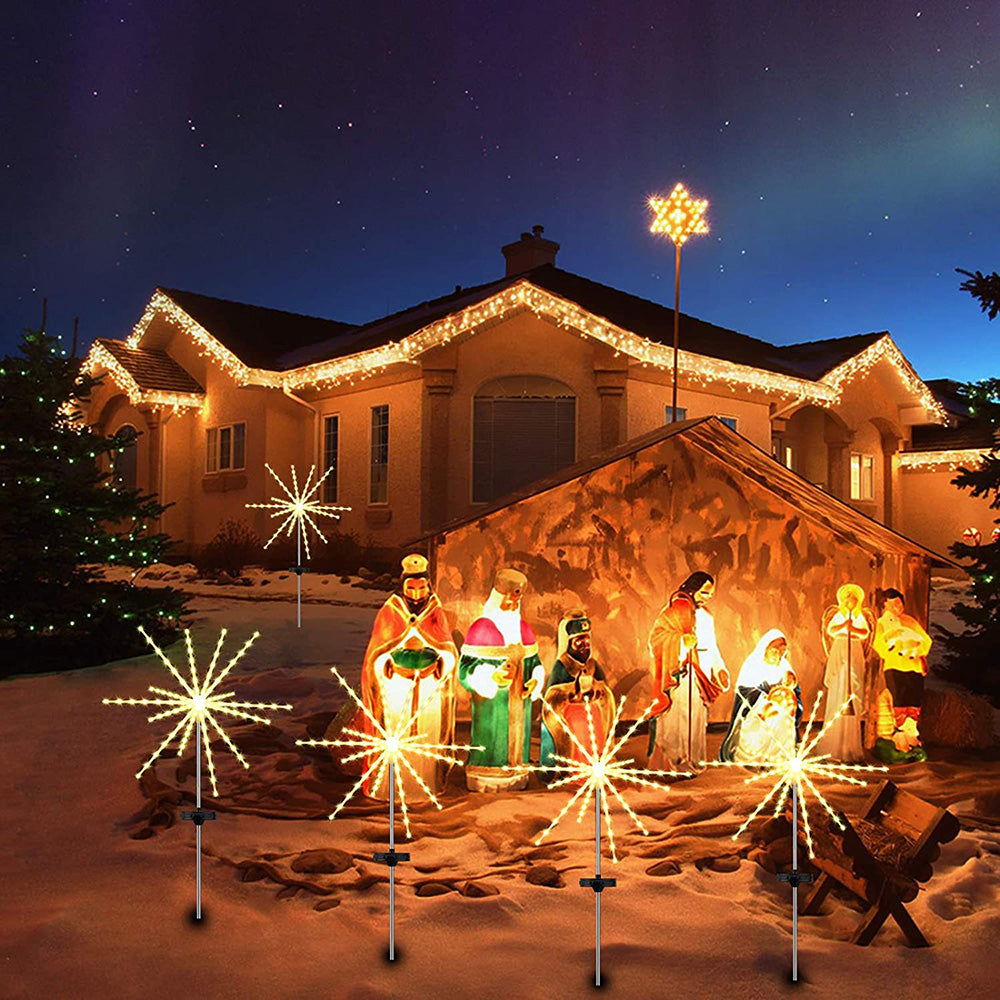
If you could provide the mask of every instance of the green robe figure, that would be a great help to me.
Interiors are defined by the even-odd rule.
[[[472,623],[465,637],[458,666],[459,681],[471,694],[471,744],[485,747],[471,752],[466,770],[467,784],[470,791],[501,791],[522,789],[527,785],[528,775],[505,770],[506,766],[529,762],[532,704],[542,696],[545,684],[545,672],[539,657],[536,638],[530,625],[521,618],[520,607],[527,580],[521,572],[503,568],[497,573],[492,591],[479,618]]]

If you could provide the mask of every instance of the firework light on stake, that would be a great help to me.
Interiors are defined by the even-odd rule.
[[[615,781],[640,787],[670,790],[663,782],[653,779],[665,777],[693,777],[690,772],[657,770],[635,767],[633,758],[618,760],[617,755],[626,742],[649,716],[652,706],[648,707],[617,742],[606,738],[604,748],[598,752],[593,717],[593,705],[587,703],[590,749],[585,746],[557,713],[551,713],[583,757],[579,762],[559,754],[553,754],[554,765],[520,765],[511,769],[545,773],[558,772],[563,776],[548,784],[549,790],[578,782],[580,786],[547,827],[534,841],[537,847],[582,797],[576,819],[581,822],[591,800],[597,792],[607,826],[613,862],[618,861],[607,793],[611,794],[643,835],[648,835],[649,831],[622,795]],[[625,701],[623,697],[617,708],[608,733],[614,734],[621,717]]]
[[[826,720],[817,735],[804,740],[797,746],[781,741],[773,741],[773,756],[740,762],[734,761],[703,761],[702,765],[717,767],[751,767],[762,769],[744,780],[747,785],[775,778],[773,784],[732,837],[735,841],[774,799],[773,818],[780,815],[794,788],[803,825],[807,849],[810,858],[814,856],[808,810],[807,791],[811,793],[839,829],[845,829],[843,821],[814,783],[813,777],[859,786],[867,786],[867,782],[857,778],[853,774],[885,772],[889,770],[886,766],[854,765],[832,762],[830,754],[813,754],[814,748],[855,699],[852,693],[830,719]],[[818,692],[806,725],[806,732],[810,734],[822,693]]]
[[[148,690],[157,697],[102,699],[104,705],[155,706],[163,709],[147,717],[149,723],[180,716],[180,720],[136,774],[139,779],[176,737],[180,736],[177,755],[182,755],[198,722],[214,796],[218,794],[215,771],[208,729],[212,728],[244,767],[249,769],[249,764],[215,717],[218,714],[269,725],[270,720],[250,710],[291,710],[292,706],[288,704],[237,701],[233,700],[235,692],[218,693],[219,686],[260,634],[255,632],[217,675],[215,670],[227,630],[222,629],[210,664],[203,678],[199,681],[190,631],[184,630],[190,675],[190,680],[184,677],[146,631],[140,627],[139,631],[181,687],[177,692],[150,685]]]
[[[305,545],[306,557],[310,558],[308,527],[312,528],[323,542],[327,540],[313,518],[323,516],[339,519],[341,513],[352,510],[351,508],[324,503],[315,498],[320,487],[333,470],[329,469],[312,484],[316,466],[311,466],[307,479],[300,489],[295,468],[291,466],[292,489],[288,488],[269,464],[265,463],[267,469],[287,496],[273,496],[270,503],[245,504],[246,508],[266,509],[272,511],[270,518],[285,518],[265,545],[265,550],[284,530],[289,539],[295,529],[299,528]]]
[[[443,806],[409,760],[410,755],[432,759],[452,764],[462,764],[451,752],[460,751],[485,750],[482,746],[430,743],[423,734],[411,732],[411,726],[419,715],[419,710],[408,717],[403,717],[395,727],[389,729],[379,722],[336,668],[331,666],[332,672],[354,702],[359,706],[375,732],[368,733],[349,727],[343,730],[352,739],[318,740],[296,740],[296,746],[329,746],[359,748],[341,759],[344,764],[366,757],[371,757],[371,763],[329,816],[332,821],[373,773],[372,793],[377,793],[391,763],[393,770],[395,789],[398,793],[407,838],[411,837],[406,799],[403,784],[403,769],[412,775],[434,805],[440,810]]]

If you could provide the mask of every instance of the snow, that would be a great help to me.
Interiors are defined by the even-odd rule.
[[[306,576],[307,602],[301,631],[295,627],[294,579],[283,600],[241,600],[217,587],[193,600],[195,645],[201,664],[209,660],[220,626],[230,629],[224,652],[234,652],[255,628],[262,635],[232,673],[241,699],[290,701],[293,712],[271,712],[272,726],[236,726],[231,733],[253,767],[247,773],[219,746],[216,755],[221,799],[204,801],[220,818],[204,825],[204,924],[189,921],[194,899],[194,833],[190,824],[170,818],[193,799],[193,762],[168,755],[156,764],[154,788],[164,797],[150,826],[149,802],[133,775],[166,731],[146,723],[143,709],[103,706],[101,697],[141,695],[148,684],[164,684],[165,672],[152,655],[69,673],[12,678],[3,682],[4,820],[0,837],[5,904],[0,922],[3,997],[236,998],[328,997],[367,1000],[395,997],[524,998],[590,995],[593,978],[594,896],[577,879],[594,874],[593,813],[578,826],[570,816],[538,847],[532,843],[567,797],[539,786],[502,796],[467,794],[456,771],[437,811],[429,804],[412,809],[413,841],[405,842],[397,825],[397,848],[413,855],[396,870],[397,963],[387,963],[388,872],[370,856],[388,845],[386,806],[356,797],[332,824],[325,816],[351,784],[322,753],[294,746],[310,727],[322,729],[345,700],[328,667],[337,663],[355,685],[375,609],[386,595]],[[744,855],[753,838],[729,839],[756,800],[741,771],[719,769],[660,792],[626,793],[651,833],[643,838],[616,806],[612,810],[620,864],[604,856],[603,871],[619,880],[602,898],[602,971],[609,995],[770,998],[788,989],[791,917],[789,888]],[[909,910],[934,947],[910,950],[891,919],[867,949],[848,943],[858,913],[840,898],[829,898],[820,915],[799,920],[802,993],[860,997],[996,995],[998,978],[989,956],[1000,931],[1000,761],[936,753],[929,762],[896,768],[891,777],[912,792],[954,809],[964,823]],[[833,803],[854,812],[869,790],[826,788]],[[302,853],[329,850],[328,872],[310,872]],[[556,885],[531,884],[526,875],[547,866]],[[169,802],[175,788],[185,793],[182,805]],[[678,874],[647,875],[656,866]]]

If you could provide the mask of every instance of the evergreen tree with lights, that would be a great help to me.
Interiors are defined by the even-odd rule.
[[[137,570],[159,560],[171,544],[166,535],[150,530],[165,508],[154,497],[123,488],[110,471],[122,450],[134,446],[134,438],[108,437],[83,424],[79,405],[100,381],[81,371],[81,361],[61,348],[59,339],[44,332],[44,318],[41,330],[26,332],[17,354],[0,361],[0,674],[44,671],[88,665],[140,654],[145,646],[137,627],[141,625],[164,642],[174,639],[184,609],[184,595],[171,589],[147,589],[101,579],[99,565],[123,565]]]
[[[952,555],[969,562],[972,581],[972,604],[958,603],[952,611],[967,626],[963,633],[955,633],[942,628],[949,656],[939,672],[969,689],[986,696],[996,706],[1000,706],[1000,659],[997,654],[1000,644],[1000,540],[977,546],[956,543],[951,548]],[[952,482],[975,497],[989,498],[991,509],[1000,510],[1000,455],[996,446],[984,458],[978,469],[961,468]],[[972,418],[996,431],[1000,430],[1000,378],[991,378],[962,386]],[[968,278],[959,286],[979,301],[982,310],[992,321],[1000,312],[1000,275],[996,271],[989,275],[957,269]]]

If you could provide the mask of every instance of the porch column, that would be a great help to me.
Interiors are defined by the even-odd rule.
[[[892,434],[883,432],[881,436],[883,467],[882,483],[883,487],[883,522],[886,527],[892,528],[894,524],[894,478],[893,459],[899,448],[900,438]]]
[[[454,389],[455,369],[426,369],[422,372],[426,394],[424,411],[425,425],[422,468],[422,526],[426,530],[438,527],[446,521],[448,516],[449,442],[449,426],[450,398]]]
[[[848,450],[853,440],[853,434],[840,428],[828,427],[824,436],[827,447],[828,473],[827,479],[829,492],[834,496],[844,500],[849,500],[848,457]]]
[[[613,370],[603,369],[595,369],[594,374],[600,405],[600,447],[602,451],[616,446],[625,440],[625,388],[627,371],[622,369]]]

